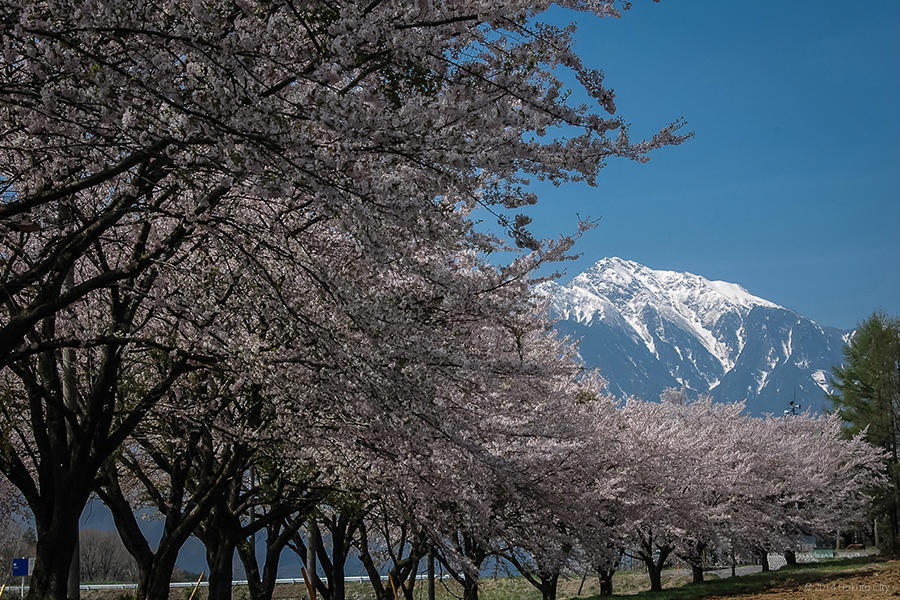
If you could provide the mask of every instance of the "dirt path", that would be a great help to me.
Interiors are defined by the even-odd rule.
[[[867,567],[863,567],[850,573],[840,575],[818,582],[801,584],[791,588],[787,587],[777,588],[764,593],[728,597],[744,600],[845,600],[849,599],[868,600],[900,599],[900,561],[891,561]],[[712,596],[709,600],[715,600]]]

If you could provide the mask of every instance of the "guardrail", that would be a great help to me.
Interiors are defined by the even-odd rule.
[[[80,585],[80,589],[85,591],[96,590],[132,590],[137,588],[137,583],[120,583],[118,584],[84,584]],[[305,584],[303,577],[297,578],[286,578],[276,579],[276,585]],[[343,579],[347,582],[364,583],[369,581],[368,576],[348,576]],[[174,582],[170,584],[170,588],[191,588],[198,584],[195,582]],[[247,580],[236,580],[232,582],[232,587],[249,585]],[[427,579],[427,574],[417,574],[415,579],[420,580]],[[436,575],[436,579],[449,578],[450,574]],[[201,581],[198,587],[208,587],[208,581]],[[7,587],[11,591],[15,589],[21,589],[21,586],[11,585]],[[380,577],[384,581],[388,580],[387,574]],[[24,586],[25,591],[29,591],[29,585]]]
[[[121,590],[136,589],[138,585],[134,583],[128,584],[84,584],[80,586],[80,590]],[[300,578],[290,578],[276,579],[276,585],[305,584],[304,580],[301,576]],[[198,583],[194,582],[174,582],[170,584],[170,588],[192,588]],[[352,576],[344,578],[345,582],[361,582],[368,581],[368,578],[364,576]],[[237,586],[244,586],[248,585],[248,580],[236,580],[232,582],[232,587]],[[209,581],[201,581],[198,587],[208,587]]]

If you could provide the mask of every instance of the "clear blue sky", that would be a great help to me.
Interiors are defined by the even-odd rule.
[[[620,256],[657,268],[694,272],[709,278],[738,282],[753,293],[793,309],[825,325],[849,328],[877,308],[900,316],[900,1],[884,0],[855,3],[813,0],[753,2],[690,0],[637,1],[622,19],[599,19],[576,13],[553,12],[554,21],[579,21],[578,50],[587,64],[605,70],[607,84],[614,88],[620,113],[631,123],[633,136],[646,135],[682,115],[696,137],[681,146],[657,151],[646,165],[611,160],[596,186],[538,187],[542,205],[533,211],[536,235],[549,236],[573,229],[577,214],[603,219],[577,246],[584,257],[566,266],[567,280],[604,256]]]

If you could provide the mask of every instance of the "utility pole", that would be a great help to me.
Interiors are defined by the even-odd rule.
[[[794,399],[789,402],[789,408],[783,411],[784,416],[789,416],[787,415],[795,416],[799,414],[801,409],[802,408],[800,404],[796,402],[796,386],[794,392]]]

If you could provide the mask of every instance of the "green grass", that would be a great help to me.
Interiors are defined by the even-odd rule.
[[[494,577],[486,576],[481,579],[479,585],[479,600],[541,600],[541,593],[520,576],[502,576]],[[617,572],[614,576],[614,589],[620,593],[636,593],[649,588],[649,580],[646,574],[640,570]],[[453,580],[446,579],[436,582],[436,600],[459,600],[462,596],[461,586]],[[377,600],[370,583],[347,582],[346,587],[346,600]],[[559,578],[557,597],[561,600],[576,597],[581,581],[581,575],[570,575]],[[298,599],[306,596],[306,589],[302,584],[276,586],[274,600]],[[691,582],[690,571],[682,568],[679,576],[663,575],[663,583],[665,587],[679,586]],[[582,588],[581,598],[591,597],[599,593],[599,584],[596,574],[587,577]],[[414,586],[414,600],[427,600],[427,582],[420,580]],[[244,587],[235,587],[232,596],[234,600],[245,600],[250,596]],[[206,588],[200,588],[194,600],[206,600]],[[717,578],[712,574],[707,574],[707,578]]]
[[[682,568],[678,574],[668,570],[663,576],[663,592],[649,593],[649,577],[641,570],[616,572],[613,585],[616,594],[613,598],[627,598],[631,600],[692,600],[715,596],[726,596],[762,592],[770,588],[796,586],[825,580],[840,574],[884,560],[878,557],[841,559],[799,565],[766,573],[759,573],[722,579],[711,573],[706,574],[707,581],[702,584],[692,584],[690,570]],[[482,577],[479,586],[480,600],[541,600],[541,593],[520,576]],[[561,600],[600,600],[598,579],[594,574],[586,578],[580,596],[576,596],[582,579],[579,574],[560,578],[557,597]],[[463,591],[454,580],[436,581],[436,600],[460,600]],[[367,582],[346,584],[346,600],[376,600],[372,587]],[[274,595],[275,600],[297,599],[307,596],[303,584],[277,586]],[[414,600],[427,600],[427,585],[425,581],[417,581],[414,588]],[[233,600],[246,600],[249,596],[245,587],[234,587]],[[91,595],[85,600],[118,600],[117,594]],[[169,596],[173,600],[183,600],[187,597],[183,588]],[[206,600],[207,588],[200,588],[194,600]]]
[[[520,576],[508,576],[490,577],[482,577],[479,583],[479,600],[541,600],[541,593]],[[618,593],[633,594],[649,588],[649,578],[645,572],[638,570],[614,573],[614,588]],[[575,598],[581,583],[581,575],[570,575],[559,578],[557,596],[560,600]],[[446,579],[436,582],[436,600],[459,600],[462,596],[461,586],[453,580]],[[368,583],[354,583],[346,584],[347,600],[376,600],[371,587]],[[682,568],[679,575],[663,575],[663,587],[681,586],[691,581],[690,571]],[[581,599],[596,596],[599,592],[599,583],[596,575],[587,576],[582,589]],[[414,588],[414,600],[427,600],[427,585],[425,581],[417,581]],[[719,579],[716,574],[706,574],[709,580]]]
[[[882,561],[880,557],[837,559],[815,563],[800,564],[794,567],[785,567],[776,571],[752,574],[730,578],[710,580],[702,584],[688,584],[653,593],[644,591],[635,595],[620,595],[624,592],[628,594],[630,590],[614,588],[617,593],[613,598],[628,598],[632,600],[691,600],[704,598],[710,596],[728,596],[763,592],[770,588],[797,586],[830,578],[841,573]],[[599,596],[582,597],[583,600],[600,600]]]

